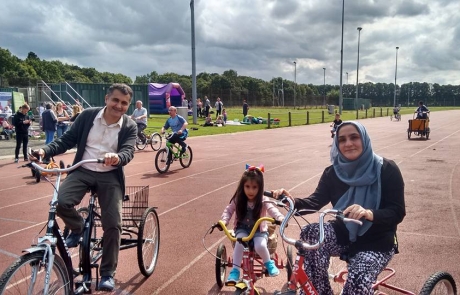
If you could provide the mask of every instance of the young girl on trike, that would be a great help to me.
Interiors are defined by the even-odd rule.
[[[264,188],[264,181],[263,176],[264,166],[257,167],[247,165],[236,191],[231,199],[229,204],[225,209],[220,219],[227,225],[235,212],[234,229],[236,238],[248,237],[255,223],[260,217],[269,216],[273,217],[276,221],[281,221],[285,218],[276,207],[271,203],[263,202],[268,198],[263,196]],[[253,240],[255,252],[261,257],[269,276],[277,276],[279,271],[274,261],[270,258],[270,254],[267,246],[268,234],[268,226],[266,221],[263,221],[255,234]],[[244,248],[243,244],[236,242],[233,254],[233,267],[229,274],[227,282],[239,282],[241,264]]]

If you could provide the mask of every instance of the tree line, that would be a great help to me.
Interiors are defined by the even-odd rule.
[[[229,69],[220,74],[202,72],[197,75],[197,96],[201,98],[208,96],[213,102],[219,96],[226,106],[239,106],[245,98],[250,105],[267,106],[306,107],[314,105],[332,104],[337,105],[339,101],[339,85],[324,85],[302,84],[279,77],[274,77],[269,81],[247,76],[239,76],[235,70]],[[120,73],[99,72],[94,68],[86,68],[55,61],[42,60],[33,52],[29,52],[27,58],[22,60],[15,56],[8,50],[0,47],[0,87],[23,87],[34,86],[42,80],[49,84],[66,82],[108,84],[115,83],[138,84],[175,82],[180,84],[189,99],[192,95],[192,80],[191,75],[181,75],[174,73],[159,74],[155,71],[136,77],[134,81],[129,77]],[[460,106],[460,85],[442,85],[423,82],[411,82],[396,86],[396,103],[405,106],[415,106],[420,99],[430,106]],[[359,98],[372,100],[372,106],[393,106],[395,85],[391,83],[375,83],[367,82],[358,84]],[[356,98],[356,85],[350,84],[344,84],[342,90],[344,98]]]

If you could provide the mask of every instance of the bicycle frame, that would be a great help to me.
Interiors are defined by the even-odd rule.
[[[317,243],[313,245],[311,245],[300,240],[291,239],[285,236],[284,230],[288,221],[295,213],[294,204],[292,200],[288,198],[285,199],[289,202],[289,210],[280,227],[280,233],[283,240],[290,244],[295,246],[298,251],[296,257],[295,261],[292,267],[292,274],[288,283],[288,290],[281,293],[274,293],[277,294],[296,294],[297,289],[300,288],[308,295],[319,295],[313,284],[303,268],[304,262],[304,254],[306,251],[318,249],[324,242],[324,217],[329,214],[333,214],[336,218],[341,219],[345,222],[349,222],[362,223],[356,220],[345,218],[341,211],[333,209],[327,209],[321,212],[319,219],[320,230],[319,233],[319,239]],[[413,292],[397,287],[386,282],[389,279],[396,273],[394,269],[386,267],[381,273],[387,272],[385,276],[375,282],[373,286],[374,294],[386,294],[379,291],[379,287],[384,287],[403,294],[410,295],[416,295]],[[342,286],[346,281],[346,274],[349,272],[345,269],[343,269],[333,276],[334,282],[340,283]]]
[[[98,160],[86,160],[82,161],[78,164],[68,168],[58,169],[46,169],[33,162],[31,163],[34,168],[40,171],[44,171],[57,174],[55,182],[55,188],[51,202],[48,217],[46,233],[43,237],[39,237],[37,245],[24,250],[23,252],[31,253],[44,250],[49,262],[46,272],[49,275],[53,266],[54,257],[57,248],[59,254],[65,264],[68,276],[70,286],[74,287],[74,271],[70,254],[64,238],[63,233],[60,229],[56,221],[56,210],[58,195],[62,174],[75,169],[85,163],[103,163],[104,160],[100,159]],[[78,294],[89,291],[92,278],[91,269],[93,263],[90,259],[89,250],[89,244],[81,246],[86,248],[82,259],[81,272],[83,276],[83,281],[77,285],[77,289],[73,293]],[[84,235],[91,235],[93,225],[94,209],[94,195],[90,198],[93,200],[89,207],[88,217],[85,221]],[[48,294],[49,285],[49,281],[45,280],[44,294]]]
[[[240,289],[242,293],[248,290],[250,295],[256,294],[255,292],[254,285],[257,280],[263,276],[258,277],[254,267],[254,260],[258,260],[255,256],[255,252],[249,249],[249,241],[252,240],[259,227],[261,222],[265,221],[275,223],[275,219],[268,217],[262,217],[257,220],[250,233],[247,237],[239,238],[234,237],[230,232],[225,225],[225,224],[221,219],[218,223],[223,230],[229,240],[233,242],[240,242],[243,246],[243,257],[242,261],[241,266],[243,273],[242,279],[234,285],[226,283],[227,286],[235,286],[235,288]],[[260,271],[261,275],[263,272],[263,267]]]

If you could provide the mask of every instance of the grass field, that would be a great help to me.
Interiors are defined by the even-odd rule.
[[[314,124],[332,122],[334,119],[334,114],[328,114],[327,109],[323,108],[292,109],[286,108],[254,108],[250,109],[249,115],[259,118],[259,117],[267,119],[269,115],[271,119],[277,118],[281,120],[278,126],[271,125],[270,128],[276,128],[303,125],[307,124],[307,112],[308,114],[308,124]],[[197,136],[229,133],[242,132],[252,130],[268,129],[268,124],[234,125],[228,125],[221,127],[205,127],[201,126],[204,122],[204,118],[197,118],[197,124],[193,124],[193,116],[188,116],[187,120],[189,123],[188,128],[190,129],[189,136]],[[392,108],[371,108],[366,111],[358,111],[358,118],[361,119],[393,115]],[[149,117],[147,132],[159,131],[164,124],[169,115],[165,114],[164,115],[154,114]],[[228,116],[228,121],[243,120],[242,108],[226,108]],[[342,120],[355,120],[357,115],[357,111],[343,111],[341,116]],[[429,111],[436,111],[456,109],[460,109],[460,107],[432,107]],[[415,109],[412,107],[408,108],[401,108],[400,114],[412,114]],[[215,114],[212,114],[213,121],[215,118]],[[289,113],[291,118],[289,126]],[[338,112],[338,108],[334,109]]]

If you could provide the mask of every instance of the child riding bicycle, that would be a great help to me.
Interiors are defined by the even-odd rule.
[[[330,127],[332,127],[331,130],[331,137],[332,139],[335,135],[337,128],[341,123],[342,125],[342,119],[341,121],[340,114],[336,112],[334,121],[332,122]]]
[[[171,128],[174,133],[168,140],[171,143],[178,143],[181,147],[181,154],[185,153],[188,145],[184,142],[188,135],[188,132],[186,128],[189,125],[185,118],[177,114],[177,110],[175,106],[171,106],[168,110],[170,117],[166,120],[165,125],[161,128],[161,133],[164,134],[167,129]]]
[[[236,238],[247,237],[252,229],[256,221],[261,217],[269,215],[277,220],[282,221],[284,217],[277,208],[270,203],[262,202],[267,198],[263,196],[264,186],[263,172],[264,170],[263,166],[257,167],[247,165],[246,169],[242,176],[236,191],[222,214],[221,219],[227,225],[236,210],[236,214],[234,222]],[[255,252],[262,258],[264,264],[267,269],[269,276],[277,276],[279,271],[274,262],[270,257],[269,251],[267,246],[268,236],[268,224],[264,221],[260,226],[253,239],[254,247]],[[240,243],[236,243],[234,248],[233,259],[233,267],[228,276],[227,282],[238,282],[240,275],[240,267],[243,257],[243,245]]]

